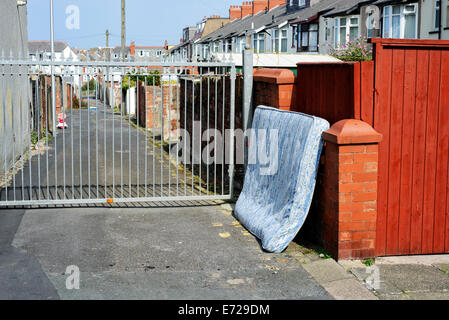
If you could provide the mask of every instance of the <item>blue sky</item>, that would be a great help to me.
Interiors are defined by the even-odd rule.
[[[127,44],[135,40],[136,45],[161,46],[167,39],[170,44],[177,44],[182,35],[182,28],[189,25],[194,25],[205,16],[216,15],[229,16],[229,5],[239,5],[243,1],[228,0],[126,0],[127,22]],[[121,0],[54,0],[55,28],[55,40],[65,40],[72,46],[79,48],[89,48],[99,46],[105,46],[105,30],[110,29],[110,46],[120,46],[121,22]],[[50,36],[49,7],[49,0],[28,0],[28,22],[29,40],[49,40]],[[80,22],[79,29],[68,29],[65,24],[68,17],[66,10],[69,5],[76,5],[80,12]]]

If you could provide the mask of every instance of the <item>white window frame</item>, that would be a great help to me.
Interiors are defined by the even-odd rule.
[[[440,11],[442,7],[442,1],[440,0],[434,0],[434,11],[433,9],[434,15],[433,23],[434,27],[434,30],[439,30],[441,22],[440,20],[439,22],[440,16]]]
[[[393,15],[400,15],[400,39],[404,39],[405,35],[405,16],[412,13],[405,12],[405,8],[410,6],[414,6],[415,24],[415,38],[412,39],[418,39],[418,19],[419,21],[418,12],[418,7],[417,3],[410,3],[412,4],[391,5],[383,7],[382,30],[382,37],[384,38],[393,38]],[[393,14],[393,7],[397,7],[400,6],[400,14]],[[389,25],[385,26],[386,12],[387,7],[389,11],[388,19]],[[389,32],[389,36],[387,37],[386,34],[387,27]]]
[[[236,37],[235,43],[234,52],[238,53],[242,53],[244,51],[245,47],[245,37]]]
[[[264,53],[266,50],[266,35],[264,32],[260,32],[253,35],[253,40],[254,52],[259,53]],[[264,47],[261,51],[260,46],[261,41],[263,41],[264,45]]]
[[[337,47],[341,45],[345,45],[350,40],[350,29],[356,27],[357,27],[357,38],[360,37],[361,28],[360,27],[360,20],[361,20],[359,15],[352,15],[350,16],[345,16],[337,17],[333,20],[335,21],[334,26],[334,46]],[[345,30],[345,39],[344,43],[341,43],[340,34],[340,29],[341,29],[344,28]],[[341,26],[341,19],[346,19],[346,23],[345,26]],[[357,24],[353,24],[351,23],[351,19],[357,19]]]
[[[279,53],[284,53],[288,52],[288,27],[284,27],[284,28],[273,29],[272,34],[273,44],[273,51]],[[285,51],[282,50],[282,40],[286,40],[286,46]],[[283,32],[285,32],[285,36],[283,36]]]

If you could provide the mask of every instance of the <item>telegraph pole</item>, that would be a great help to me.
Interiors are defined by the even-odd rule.
[[[109,48],[109,30],[106,30],[106,48]]]
[[[125,61],[125,57],[126,51],[125,53],[126,39],[126,17],[125,4],[125,0],[121,0],[121,14],[122,18],[121,35],[121,49],[122,61]]]

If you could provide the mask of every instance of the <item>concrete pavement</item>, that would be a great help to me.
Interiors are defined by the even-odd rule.
[[[348,261],[340,263],[346,270],[356,276],[360,283],[364,284],[368,288],[381,300],[449,300],[449,255],[424,255],[422,256],[382,257],[376,259],[374,265],[370,267],[365,266],[361,261]]]
[[[231,211],[215,206],[190,208],[117,209],[113,208],[43,209],[25,211],[12,244],[16,248],[37,259],[44,273],[62,299],[331,299],[331,297],[302,266],[302,259],[309,259],[292,247],[281,255],[264,253],[257,242],[232,216]],[[77,265],[81,272],[80,290],[67,290],[65,270],[70,265]],[[47,298],[47,293],[43,292],[40,298]],[[8,214],[0,212],[1,216]]]

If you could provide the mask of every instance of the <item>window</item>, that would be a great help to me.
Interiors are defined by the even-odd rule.
[[[292,29],[292,48],[295,48],[295,45],[298,41],[298,28],[297,26],[293,26]]]
[[[226,42],[226,51],[224,51],[228,53],[232,52],[232,39],[228,39],[224,42]]]
[[[335,31],[334,46],[342,46],[346,44],[350,40],[355,39],[359,37],[359,16],[352,16],[350,17],[343,17],[335,19]]]
[[[291,0],[290,1],[289,0],[290,6],[294,6],[296,4],[299,6],[304,6],[305,4],[305,0]]]
[[[446,9],[446,27],[449,28],[449,4]]]
[[[417,36],[417,4],[409,4],[407,5],[403,5],[385,6],[383,14],[383,37],[388,38],[415,39]]]
[[[245,38],[243,37],[237,37],[236,39],[235,52],[240,53],[244,51],[245,47]]]
[[[441,14],[440,16],[441,4],[441,0],[435,0],[434,17],[434,28],[439,30],[440,28],[440,20]]]
[[[258,53],[262,53],[265,52],[265,33],[261,33],[257,34],[254,34],[254,38],[253,36],[254,42],[254,52]]]
[[[310,24],[306,24],[298,25],[298,42],[297,51],[303,51],[314,52],[318,51],[318,23],[312,23]]]
[[[273,30],[273,34],[274,50],[275,52],[279,52],[279,31],[280,30],[277,29]]]
[[[282,29],[281,32],[281,37],[280,41],[281,45],[281,52],[287,52],[288,34],[288,33],[287,29]]]

